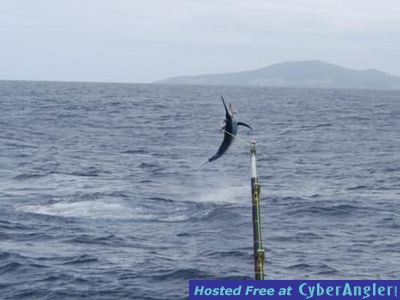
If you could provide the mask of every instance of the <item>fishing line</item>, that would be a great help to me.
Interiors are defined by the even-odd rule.
[[[248,141],[244,139],[238,137],[232,134],[225,130],[223,131],[232,137],[243,143],[247,145],[251,145],[254,143],[249,141]]]

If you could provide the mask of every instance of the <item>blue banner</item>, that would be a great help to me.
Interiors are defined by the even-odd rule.
[[[189,280],[189,300],[231,299],[238,300],[283,300],[287,299],[316,300],[327,300],[346,299],[350,300],[379,299],[385,300],[392,299],[398,299],[400,290],[400,280],[262,280]]]

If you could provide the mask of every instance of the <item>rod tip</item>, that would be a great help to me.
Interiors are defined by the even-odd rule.
[[[253,141],[251,141],[250,152],[255,154],[256,152],[256,143],[253,139]]]

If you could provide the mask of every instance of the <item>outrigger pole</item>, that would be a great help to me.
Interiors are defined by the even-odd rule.
[[[257,175],[256,162],[256,143],[253,141],[250,148],[251,156],[251,179],[252,201],[252,208],[253,230],[254,258],[255,268],[255,280],[264,280],[264,263],[265,253],[262,244],[261,229],[260,206],[260,190],[261,190]]]

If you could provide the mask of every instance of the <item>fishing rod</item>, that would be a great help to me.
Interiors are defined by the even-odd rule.
[[[262,241],[261,228],[260,205],[260,198],[261,186],[258,179],[257,175],[256,158],[256,143],[257,142],[253,141],[250,147],[251,159],[251,183],[252,205],[253,234],[254,261],[255,271],[255,280],[264,280],[264,270],[265,252],[263,248]]]

